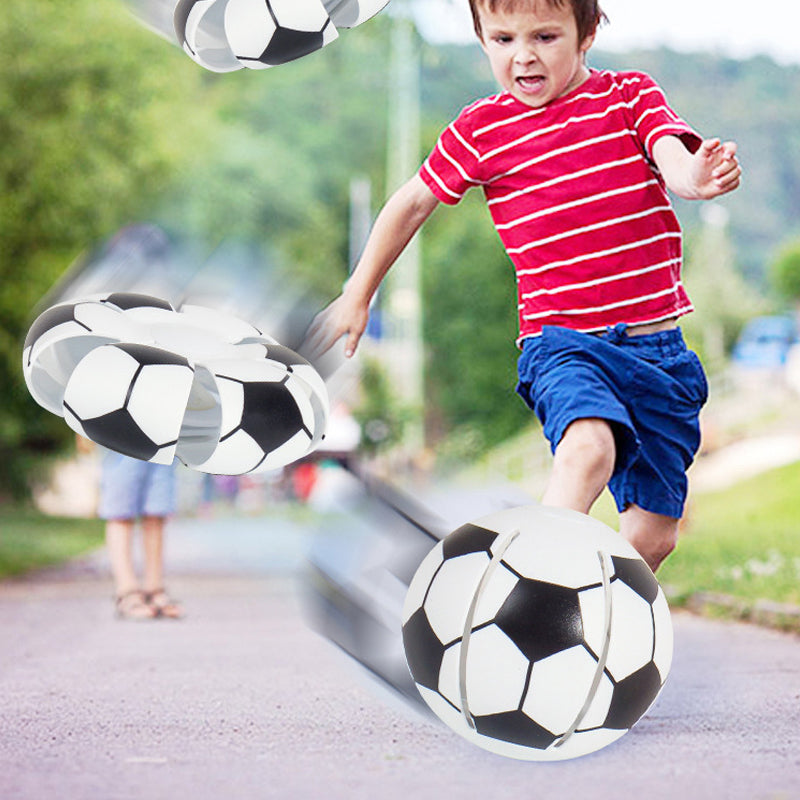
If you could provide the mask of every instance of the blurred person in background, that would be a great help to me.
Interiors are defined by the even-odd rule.
[[[145,620],[161,618],[180,619],[184,614],[182,606],[169,595],[164,586],[164,539],[166,519],[175,511],[176,503],[175,471],[173,465],[161,465],[135,459],[113,451],[103,453],[98,515],[106,521],[106,540],[115,591],[116,614],[119,619]],[[141,522],[143,569],[140,581],[136,571],[133,555],[133,538],[137,521]]]

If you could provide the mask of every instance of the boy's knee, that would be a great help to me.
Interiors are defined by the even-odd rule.
[[[610,426],[606,421],[599,419],[581,419],[570,424],[556,449],[556,459],[566,468],[576,474],[588,476],[607,483],[613,471],[616,455],[614,436]]]
[[[663,562],[675,549],[677,545],[679,532],[679,520],[645,512],[634,505],[622,513],[620,532],[639,553],[654,573]]]
[[[653,541],[652,551],[650,555],[650,565],[654,572],[657,568],[676,548],[678,539],[677,524],[674,529],[662,532],[660,536]]]

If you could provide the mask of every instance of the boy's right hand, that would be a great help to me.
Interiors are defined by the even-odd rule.
[[[330,350],[341,337],[346,336],[344,351],[346,357],[352,357],[366,328],[369,314],[368,305],[351,296],[345,291],[316,316],[309,327],[302,349],[312,361]]]

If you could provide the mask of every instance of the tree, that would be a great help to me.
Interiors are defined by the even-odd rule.
[[[423,245],[424,261],[424,336],[428,351],[426,366],[426,392],[428,399],[428,430],[441,435],[459,427],[470,432],[468,437],[474,447],[473,457],[484,449],[505,439],[531,420],[531,416],[515,392],[517,351],[514,344],[518,328],[514,271],[491,224],[483,199],[474,191],[464,199],[456,210],[440,208],[429,223]]]
[[[199,119],[205,116],[190,99],[200,82],[200,71],[180,53],[138,26],[119,4],[77,0],[66,5],[50,0],[8,0],[0,23],[0,72],[3,76],[3,91],[0,95],[0,224],[2,231],[0,266],[0,496],[25,494],[29,470],[42,454],[53,451],[72,437],[64,423],[36,406],[25,389],[21,371],[22,342],[36,303],[80,251],[114,232],[120,226],[149,212],[178,170],[200,152],[206,141]]]
[[[746,321],[757,314],[766,312],[767,304],[755,287],[747,283],[737,269],[729,229],[729,216],[725,207],[718,203],[709,203],[701,208],[703,226],[688,244],[685,271],[687,291],[695,307],[695,312],[681,319],[681,325],[692,346],[700,353],[708,370],[712,372],[722,369],[725,360]]]
[[[800,238],[790,242],[783,247],[770,267],[771,284],[780,297],[793,304],[800,304]]]

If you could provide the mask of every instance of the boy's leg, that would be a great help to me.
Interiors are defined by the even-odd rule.
[[[164,518],[159,516],[145,516],[142,520],[142,535],[144,558],[144,578],[143,582],[145,591],[150,592],[162,589],[164,585],[163,561]]]
[[[606,420],[588,417],[571,423],[556,448],[551,476],[542,499],[542,505],[562,507],[587,513],[608,483],[613,471],[616,452],[613,431]],[[620,533],[637,551],[654,572],[675,547],[677,540],[679,519],[646,511],[636,505],[631,505],[620,514]]]
[[[134,524],[134,519],[111,519],[106,522],[106,540],[111,570],[117,596],[121,597],[137,589],[138,583],[134,568],[132,552],[132,540]]]
[[[165,517],[153,515],[144,517],[142,522],[143,542],[145,563],[144,584],[146,596],[153,611],[160,616],[175,619],[181,618],[184,614],[182,606],[168,595],[164,587],[164,551]]]
[[[616,456],[614,434],[608,422],[598,418],[577,419],[570,424],[556,447],[551,475],[541,502],[545,505],[568,508],[587,514],[595,501],[607,484],[613,472]]]
[[[629,505],[620,515],[620,533],[639,553],[654,573],[660,565],[676,546],[678,535],[679,519],[647,511],[636,505]]]

